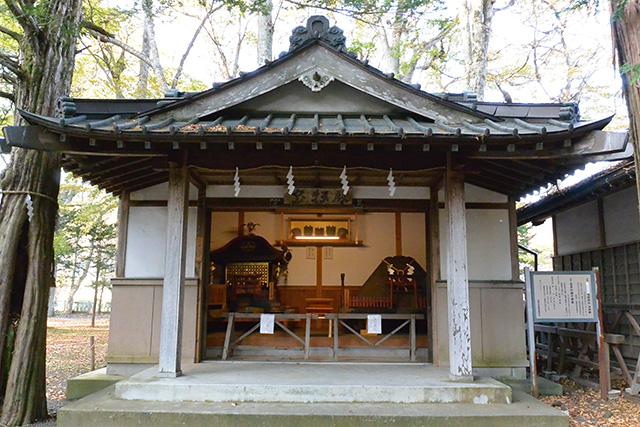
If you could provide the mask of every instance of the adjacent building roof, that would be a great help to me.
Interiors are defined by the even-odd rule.
[[[587,202],[598,199],[606,195],[636,185],[636,171],[633,160],[622,161],[567,188],[555,191],[536,202],[523,206],[517,210],[518,226],[531,222],[535,224],[540,223],[554,214]]]

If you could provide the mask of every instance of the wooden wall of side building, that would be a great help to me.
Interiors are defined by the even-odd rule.
[[[627,188],[561,212],[554,215],[555,241],[557,249],[556,255],[572,254],[603,247],[613,246],[640,240],[640,218],[638,214],[638,201],[636,189],[632,186]]]

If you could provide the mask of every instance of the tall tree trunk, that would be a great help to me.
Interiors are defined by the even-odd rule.
[[[258,20],[257,43],[257,57],[258,67],[264,65],[266,61],[271,61],[273,54],[273,43],[274,25],[272,15],[273,4],[271,0],[266,0],[265,5],[265,13],[258,13]]]
[[[612,30],[619,64],[621,68],[621,75],[623,83],[623,90],[627,106],[630,123],[630,134],[634,149],[634,159],[637,176],[640,165],[640,0],[629,0],[625,3],[618,0],[611,0]],[[640,200],[640,180],[636,180],[638,194]]]
[[[393,73],[398,76],[400,65],[400,61],[397,52],[397,47],[394,43],[393,36],[389,36],[386,28],[380,23],[377,29],[377,37],[380,43],[377,44],[377,48],[381,51],[382,61],[380,68],[385,72]]]
[[[492,0],[461,0],[459,15],[459,21],[462,32],[462,38],[464,51],[466,79],[466,86],[467,90],[474,92],[481,101],[484,97],[484,90],[486,82],[486,76],[489,42],[490,41],[492,18],[494,13]]]
[[[169,87],[161,64],[155,35],[155,30],[153,8],[153,0],[142,0],[142,6],[145,17],[145,33],[148,33],[149,53],[149,57],[154,73],[158,79],[158,83],[163,94],[166,93]]]
[[[0,391],[4,400],[0,424],[10,426],[22,425],[47,417],[45,386],[45,349],[47,304],[50,288],[53,283],[53,238],[56,219],[60,172],[60,154],[13,148],[11,162],[0,178],[0,186],[5,193],[0,208],[0,350],[1,372],[9,370],[5,388]],[[55,115],[56,98],[69,93],[74,65],[76,45],[81,16],[81,0],[49,0],[46,13],[32,14],[21,9],[22,2],[4,0],[7,8],[13,17],[22,27],[24,36],[20,44],[20,69],[16,95],[16,107],[40,114]],[[12,357],[5,353],[5,339],[11,323],[17,324]],[[33,202],[33,218],[29,220],[24,206],[28,195]],[[16,113],[16,122],[21,121]]]
[[[143,99],[148,97],[149,66],[147,62],[140,60],[136,93],[137,98]],[[151,17],[145,13],[143,28],[143,35],[141,49],[140,53],[146,57],[150,56],[149,30],[148,30],[151,25]]]
[[[73,308],[74,297],[82,283],[86,278],[88,274],[91,265],[91,261],[94,251],[93,246],[90,251],[89,255],[86,260],[80,276],[77,280],[72,280],[70,285],[69,294],[67,298],[65,309],[66,309],[66,314],[72,314]],[[74,274],[77,267],[74,265]]]

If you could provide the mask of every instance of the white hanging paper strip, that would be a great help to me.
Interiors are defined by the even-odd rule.
[[[27,195],[25,202],[26,207],[27,211],[28,218],[31,223],[32,220],[34,215],[33,202],[30,195]]]
[[[291,195],[292,195],[295,189],[294,177],[292,169],[292,167],[291,166],[287,175],[286,174],[288,186],[288,194]]]
[[[389,193],[391,197],[393,197],[395,193],[396,189],[394,178],[392,171],[392,169],[391,168],[387,177],[389,189]]]
[[[346,170],[346,165],[343,169],[342,174],[341,172],[340,177],[342,185],[343,194],[346,195],[350,189],[347,175]]]
[[[235,172],[234,179],[234,197],[238,197],[241,189],[239,175],[239,171],[237,167]]]
[[[260,333],[263,334],[273,334],[274,332],[275,315],[273,314],[261,314],[260,321]]]

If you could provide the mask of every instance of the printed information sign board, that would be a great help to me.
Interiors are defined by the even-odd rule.
[[[531,285],[534,322],[598,322],[597,310],[596,281],[594,272],[531,272]]]

